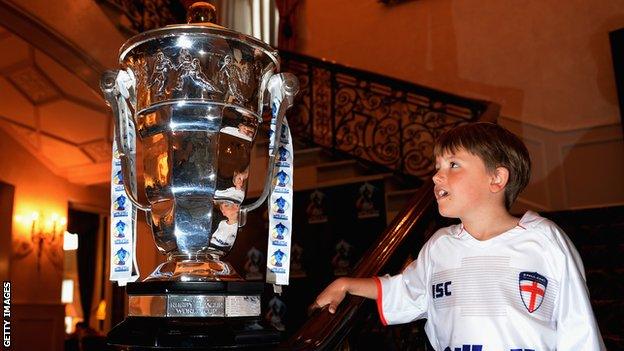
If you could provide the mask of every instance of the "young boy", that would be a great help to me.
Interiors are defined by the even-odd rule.
[[[405,323],[421,318],[427,318],[425,329],[434,350],[444,351],[591,350],[605,350],[590,304],[581,259],[567,236],[552,222],[529,210],[519,219],[508,212],[515,199],[528,183],[530,175],[530,161],[527,149],[517,137],[500,126],[489,123],[476,123],[460,126],[441,135],[434,150],[437,171],[433,177],[436,198],[441,216],[460,218],[461,224],[439,229],[422,248],[417,258],[400,275],[369,278],[338,278],[316,298],[315,307],[328,306],[330,313],[334,312],[347,293],[377,300],[379,315],[383,324]]]
[[[227,200],[217,200],[214,207],[218,207],[225,219],[220,221],[217,228],[211,236],[210,245],[219,249],[228,250],[232,247],[236,238],[238,227],[238,219],[240,204]]]

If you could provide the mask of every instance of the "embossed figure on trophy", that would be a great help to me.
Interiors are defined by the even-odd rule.
[[[174,68],[173,64],[169,58],[165,56],[161,50],[158,50],[156,54],[156,59],[154,63],[154,67],[150,78],[151,84],[148,86],[151,88],[155,86],[154,92],[154,96],[157,97],[163,96],[165,92],[165,85],[167,78],[167,74],[169,70]]]
[[[182,50],[178,59],[178,63],[177,70],[179,74],[177,80],[174,90],[179,91],[183,91],[186,80],[192,82],[195,86],[199,86],[209,92],[220,92],[216,85],[209,80],[203,73],[201,67],[199,59],[192,57],[188,50]]]
[[[250,74],[248,67],[245,65],[241,65],[233,61],[231,55],[226,55],[223,60],[223,63],[218,73],[219,81],[221,85],[227,94],[226,101],[231,102],[233,101],[244,104],[249,100],[245,96],[245,92],[240,88],[248,83]]]
[[[137,86],[143,87],[150,86],[149,80],[148,79],[149,77],[147,61],[144,57],[139,59],[137,59],[136,63],[131,66],[132,71],[136,74]],[[145,99],[146,95],[144,94],[141,96],[137,96],[138,99]],[[145,101],[142,102],[145,103]]]

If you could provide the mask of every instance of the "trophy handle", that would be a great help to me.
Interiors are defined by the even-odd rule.
[[[151,205],[148,203],[144,204],[139,201],[133,186],[136,176],[132,170],[136,171],[136,136],[136,130],[134,122],[132,119],[133,113],[132,104],[127,100],[136,101],[135,88],[134,90],[135,83],[133,75],[123,70],[108,70],[104,72],[100,81],[100,87],[104,94],[106,102],[112,109],[114,120],[114,136],[121,162],[123,185],[129,200],[138,208],[144,211],[151,211]],[[133,129],[134,133],[129,129]]]
[[[288,73],[281,73],[272,75],[267,85],[267,88],[270,94],[270,102],[272,106],[276,102],[277,108],[275,132],[274,132],[272,145],[275,147],[269,153],[267,172],[263,191],[259,198],[254,202],[250,204],[241,206],[239,216],[239,226],[244,226],[246,222],[246,218],[247,212],[254,210],[262,205],[271,191],[271,181],[273,178],[274,166],[276,154],[279,144],[279,138],[285,114],[288,109],[293,105],[295,96],[298,92],[299,88],[299,83],[297,78],[294,74]]]

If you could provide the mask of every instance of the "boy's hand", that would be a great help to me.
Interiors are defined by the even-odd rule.
[[[337,307],[345,297],[347,290],[346,278],[339,278],[334,281],[321,292],[316,299],[314,304],[310,308],[311,310],[324,307],[328,305],[328,309],[331,314],[335,313]]]

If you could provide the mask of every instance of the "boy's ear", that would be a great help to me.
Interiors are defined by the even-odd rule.
[[[497,192],[503,191],[509,179],[509,172],[507,168],[503,167],[498,167],[491,173],[490,191],[494,193],[499,193]]]

